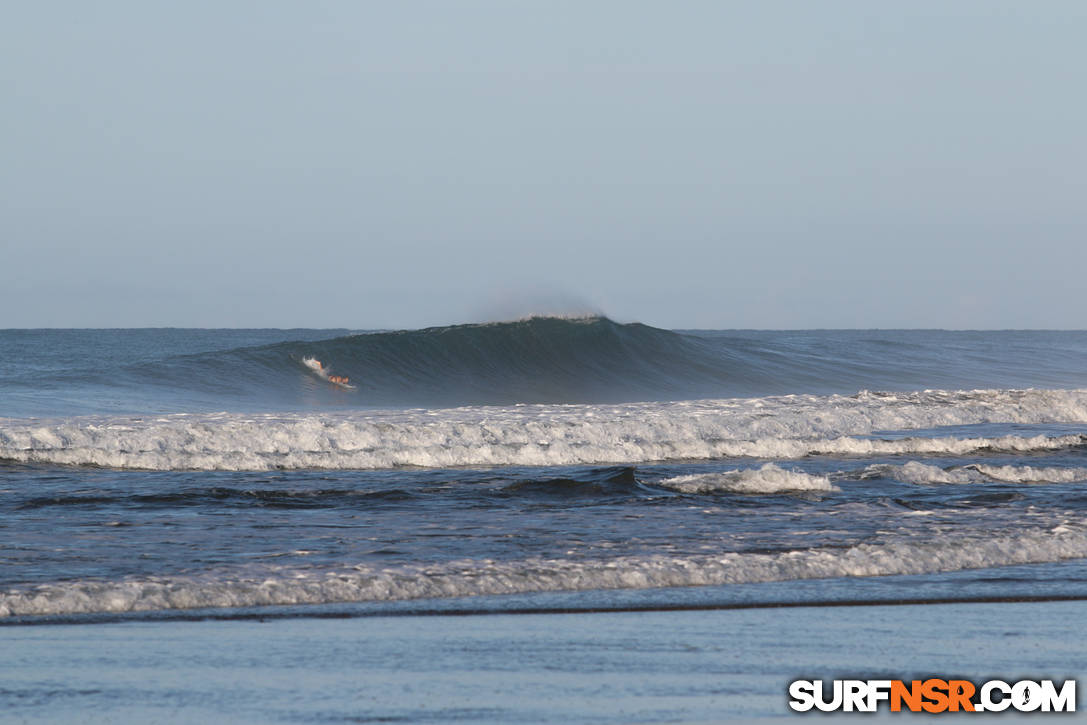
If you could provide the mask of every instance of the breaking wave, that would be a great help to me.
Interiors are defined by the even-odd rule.
[[[1087,538],[1081,522],[1029,529],[1012,534],[965,536],[958,534],[855,545],[847,548],[819,548],[767,554],[740,552],[700,556],[630,556],[607,559],[534,559],[506,562],[472,560],[381,569],[363,566],[325,570],[266,569],[255,575],[211,574],[193,577],[174,576],[110,581],[76,581],[53,583],[0,593],[0,616],[138,612],[182,609],[389,601],[426,598],[479,596],[544,592],[723,585],[824,578],[921,574],[1057,561],[1087,556]]]
[[[1070,423],[1087,421],[1087,391],[981,390],[817,396],[810,395],[615,405],[514,406],[353,413],[250,415],[230,413],[152,417],[91,417],[49,421],[0,419],[0,461],[157,470],[360,469],[510,465],[532,466],[646,462],[744,457],[790,459],[813,455],[860,456],[909,454],[966,455],[974,452],[1059,450],[1087,444],[1085,435],[970,437],[876,436],[877,431],[904,431],[968,425]]]
[[[785,470],[773,464],[766,464],[758,469],[744,469],[719,472],[683,475],[662,480],[655,484],[683,493],[694,494],[721,492],[764,494],[798,491],[829,491],[836,490],[827,477],[809,474],[799,471]]]

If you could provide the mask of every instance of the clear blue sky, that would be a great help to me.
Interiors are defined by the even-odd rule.
[[[1086,327],[1087,231],[1087,2],[1036,2],[490,2],[73,2],[11,3],[0,30],[0,326],[274,326],[411,327],[585,308],[665,327]]]

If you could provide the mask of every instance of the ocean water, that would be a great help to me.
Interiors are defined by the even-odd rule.
[[[803,721],[810,713],[789,718],[786,693],[789,680],[836,673],[846,677],[882,675],[923,679],[935,673],[968,673],[978,680],[1017,677],[1063,680],[1087,670],[1087,653],[1068,625],[1083,621],[1083,602],[1051,601],[898,606],[800,607],[571,614],[489,614],[484,616],[314,617],[112,622],[89,626],[46,625],[0,628],[4,656],[0,661],[0,723],[156,723],[318,723],[591,724],[764,722]],[[876,714],[817,717],[819,723],[947,721],[948,714],[913,716],[884,710]],[[995,718],[995,722],[1070,722],[1070,717],[1035,712]]]
[[[1087,597],[1087,333],[1030,331],[672,331],[596,318],[549,318],[393,332],[333,330],[0,330],[0,624],[463,611],[488,612],[718,607],[765,603],[982,600]],[[348,376],[349,386],[334,384],[327,375]]]

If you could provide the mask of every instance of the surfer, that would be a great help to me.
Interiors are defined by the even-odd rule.
[[[315,358],[307,357],[303,359],[305,365],[330,382],[350,387],[348,376],[334,375],[329,374],[323,363]]]

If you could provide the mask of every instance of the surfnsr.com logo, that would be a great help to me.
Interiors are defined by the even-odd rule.
[[[955,712],[1000,712],[1010,709],[1021,712],[1076,712],[1076,680],[1066,680],[1059,686],[1052,680],[1022,680],[1014,683],[992,680],[979,684],[964,680],[932,678],[907,682],[900,680],[833,680],[827,688],[823,680],[795,680],[789,686],[789,705],[792,710],[802,712],[812,711],[873,712],[885,705],[893,712],[903,711],[932,713]]]

